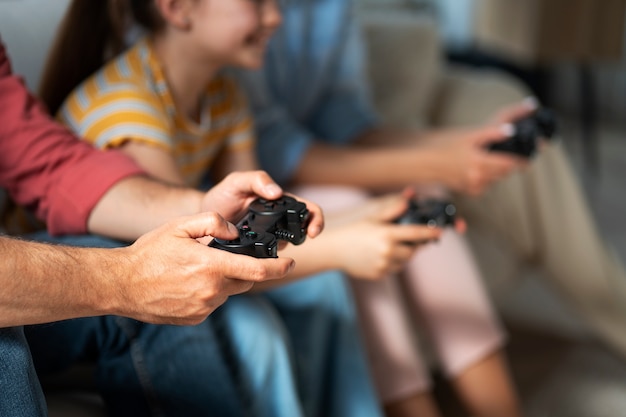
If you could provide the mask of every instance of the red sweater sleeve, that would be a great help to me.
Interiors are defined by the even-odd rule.
[[[142,170],[126,156],[116,151],[100,151],[76,137],[49,117],[45,108],[26,88],[21,79],[12,74],[10,63],[4,47],[0,41],[0,187],[5,188],[17,203],[35,210],[38,217],[46,222],[51,234],[74,234],[85,233],[89,214],[101,197],[118,181],[129,176],[143,174]]]

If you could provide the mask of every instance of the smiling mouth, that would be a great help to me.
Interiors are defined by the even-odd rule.
[[[246,45],[261,48],[265,48],[270,40],[272,33],[267,31],[260,31],[250,36],[246,40]]]

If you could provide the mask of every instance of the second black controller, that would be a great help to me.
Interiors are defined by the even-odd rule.
[[[277,239],[284,240],[296,245],[304,243],[309,219],[309,212],[304,203],[300,202],[289,196],[284,196],[276,200],[257,199],[250,205],[248,213],[237,225],[239,232],[239,237],[232,240],[214,239],[208,246],[240,254],[244,254],[258,258],[277,258]]]
[[[449,202],[431,199],[417,201],[413,199],[409,201],[409,207],[406,212],[395,220],[394,223],[401,224],[422,224],[434,227],[442,227],[454,225],[456,217],[457,210],[455,205]]]
[[[551,139],[555,134],[557,129],[555,116],[552,111],[545,108],[540,108],[528,116],[519,120],[514,123],[515,132],[509,139],[489,145],[489,150],[509,152],[528,158],[532,157],[537,152],[538,142],[539,138]]]

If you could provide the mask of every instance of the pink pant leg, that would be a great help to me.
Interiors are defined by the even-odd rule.
[[[415,339],[415,333],[402,301],[401,291],[394,276],[380,281],[351,280],[357,306],[375,385],[382,402],[387,403],[402,399],[419,392],[428,391],[431,387],[431,383],[428,366],[420,352],[419,345]]]
[[[307,199],[321,206],[325,213],[331,213],[357,206],[362,204],[370,198],[370,194],[366,191],[355,187],[345,186],[301,186],[288,190],[297,195]]]
[[[417,318],[426,328],[421,334],[428,335],[445,370],[449,375],[454,376],[503,345],[505,336],[494,314],[472,255],[463,237],[448,229],[439,242],[421,248],[407,265],[405,273],[401,277],[374,282],[351,280],[376,386],[383,402],[397,400],[416,392],[427,390],[431,384],[428,374],[428,369],[414,339],[413,320],[409,320],[409,314],[418,314]],[[349,187],[305,187],[294,191],[299,195],[316,202],[328,213],[362,204],[369,196],[365,191]],[[423,187],[419,190],[420,195],[442,196],[438,187],[427,189]]]
[[[383,403],[404,398],[414,393],[428,390],[431,384],[428,366],[416,342],[414,324],[418,322],[423,325],[420,335],[428,337],[446,373],[452,378],[504,345],[505,336],[493,311],[475,264],[462,236],[451,230],[446,230],[439,242],[420,249],[407,266],[405,273],[400,276],[376,282],[352,280],[352,286],[355,294],[376,386]]]
[[[504,345],[505,336],[484,289],[482,280],[473,257],[463,237],[452,230],[446,230],[439,241],[420,249],[408,264],[402,282],[412,309],[420,315],[443,367],[450,376],[457,375],[468,367]]]
[[[505,336],[494,314],[472,255],[463,237],[451,230],[446,230],[439,242],[421,248],[407,265],[405,273],[400,277],[375,282],[356,280],[351,280],[376,386],[383,402],[393,401],[429,388],[430,382],[427,369],[414,339],[413,322],[407,315],[416,312],[424,325],[444,368],[448,374],[454,376],[503,345]],[[303,187],[294,192],[317,203],[328,213],[362,204],[370,196],[361,190],[348,187]]]
[[[370,364],[378,393],[384,403],[403,398],[417,392],[427,391],[430,387],[430,382],[428,370],[422,359],[413,337],[414,333],[401,298],[396,279],[391,277],[384,280],[374,282],[354,279],[350,280],[355,296],[363,336],[364,336]],[[356,188],[344,187],[302,187],[292,191],[296,194],[317,203],[328,213],[357,206],[371,197],[365,192]]]

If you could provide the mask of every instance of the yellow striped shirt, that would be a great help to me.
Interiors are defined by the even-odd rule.
[[[126,52],[110,62],[75,89],[65,101],[57,117],[69,127],[97,147],[103,149],[117,147],[128,141],[138,141],[163,148],[172,154],[182,175],[189,186],[197,186],[219,153],[251,150],[254,144],[252,122],[245,99],[234,81],[223,74],[214,78],[208,86],[199,121],[195,122],[177,112],[164,75],[148,40],[144,38]]]

